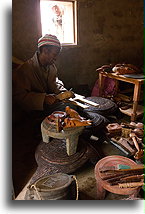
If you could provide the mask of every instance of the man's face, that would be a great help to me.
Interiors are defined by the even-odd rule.
[[[52,47],[50,50],[46,48],[44,50],[44,55],[43,55],[45,59],[45,63],[46,65],[50,65],[53,64],[57,57],[60,51],[61,50],[57,47]]]

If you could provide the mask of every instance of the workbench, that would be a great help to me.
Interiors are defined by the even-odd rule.
[[[144,79],[138,79],[134,78],[126,77],[123,75],[118,75],[114,73],[100,72],[99,75],[99,96],[102,96],[103,86],[103,81],[104,77],[108,77],[117,80],[134,84],[133,102],[133,107],[126,110],[124,110],[120,109],[121,112],[131,117],[131,121],[135,121],[137,117],[141,116],[143,114],[144,110],[143,106],[139,105],[138,106],[139,96],[140,98],[141,85],[145,84],[144,83]]]

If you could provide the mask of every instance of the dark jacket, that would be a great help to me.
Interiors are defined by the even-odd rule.
[[[54,64],[47,67],[47,69],[40,65],[38,61],[37,52],[36,52],[34,56],[29,60],[27,61],[16,70],[13,73],[13,102],[15,102],[20,105],[23,109],[27,111],[36,110],[43,110],[44,104],[44,99],[46,94],[50,94],[52,93],[57,94],[62,91],[63,91],[67,90],[64,88],[63,82],[58,79],[56,66]]]

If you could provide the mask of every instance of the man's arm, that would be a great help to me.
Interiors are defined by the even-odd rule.
[[[44,104],[50,105],[54,103],[56,99],[54,95],[53,94],[47,95],[45,92],[37,91],[32,90],[32,76],[28,74],[30,73],[27,71],[31,68],[28,67],[28,65],[23,65],[22,67],[17,70],[16,69],[13,73],[13,99],[14,103],[17,103],[23,109],[26,111],[37,110],[43,110],[44,108]],[[36,82],[36,80],[34,77],[33,84],[35,80]],[[37,82],[36,83],[37,85]]]
[[[13,77],[13,101],[20,105],[22,109],[26,110],[24,111],[39,110],[43,110],[43,105],[46,94],[47,93],[40,93],[32,92],[31,89],[31,83],[30,85],[29,80],[24,77],[22,76],[24,75],[18,75],[18,76],[14,74]]]
[[[67,90],[64,86],[64,83],[60,80],[59,79],[57,73],[57,69],[54,63],[50,68],[49,81],[49,87],[52,93],[59,94],[61,92],[63,92]]]

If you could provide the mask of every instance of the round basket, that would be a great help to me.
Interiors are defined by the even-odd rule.
[[[92,101],[98,104],[100,104],[96,107],[90,106],[90,107],[83,110],[86,112],[91,112],[100,114],[104,116],[106,116],[114,114],[118,109],[117,105],[112,101],[109,99],[104,98],[100,97],[87,97],[86,99],[90,101]]]
[[[103,133],[106,126],[109,122],[109,120],[105,117],[97,113],[91,112],[85,112],[85,116],[86,118],[91,120],[92,122],[92,126],[87,126],[84,131],[85,134],[86,132],[89,133],[90,136],[93,135],[100,137],[98,136],[102,135],[102,131]]]
[[[114,167],[114,169],[116,169],[118,164],[121,164],[131,166],[137,165],[134,161],[128,158],[121,156],[114,155],[112,156],[108,156],[99,160],[95,167],[95,177],[98,184],[102,186],[105,190],[109,190],[108,191],[116,194],[125,195],[130,195],[134,193],[139,188],[125,188],[121,189],[121,188],[115,186],[111,186],[108,182],[102,179],[101,176],[100,170],[102,170],[104,168]]]
[[[57,173],[55,174],[54,174],[39,178],[36,182],[30,185],[29,184],[28,191],[26,192],[25,199],[28,200],[74,200],[78,199],[78,187],[76,177],[73,175],[69,175],[62,173]]]
[[[76,153],[70,156],[67,155],[65,141],[60,139],[54,139],[48,143],[43,143],[45,142],[41,141],[37,148],[35,153],[35,157],[38,167],[35,173],[31,179],[31,183],[33,183],[41,177],[44,176],[50,175],[56,173],[65,173],[69,174],[75,171],[88,161],[92,154],[92,152],[84,140],[80,139]]]

